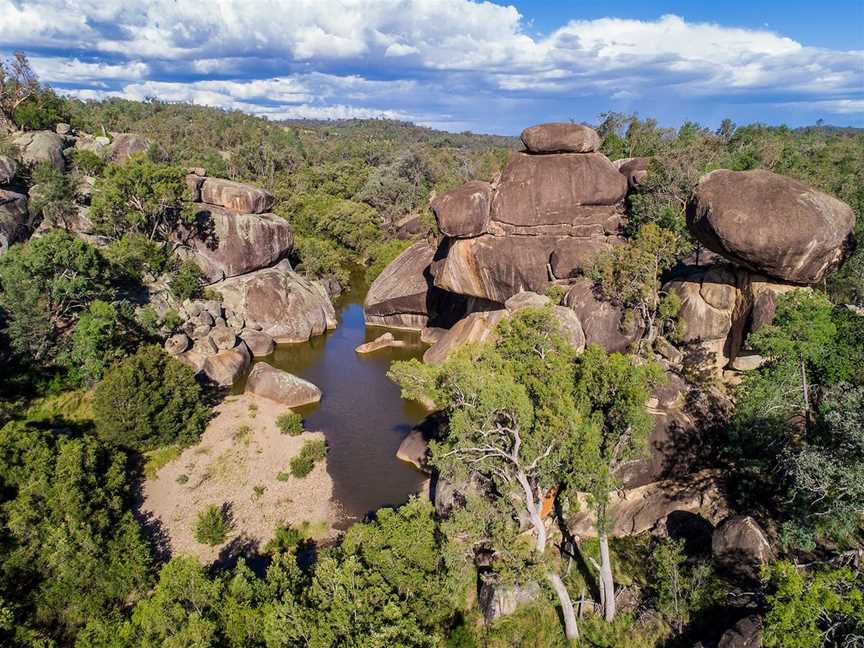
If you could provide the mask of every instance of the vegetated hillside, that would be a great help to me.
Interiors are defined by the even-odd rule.
[[[586,153],[614,183],[617,244],[576,275],[551,283],[545,267],[536,272],[549,294],[526,297],[543,308],[502,308],[496,340],[438,364],[399,364],[391,372],[407,395],[432,399],[449,419],[430,458],[442,474],[467,478],[458,497],[419,498],[350,529],[338,545],[316,549],[309,528],[281,525],[248,565],[241,546],[225,543],[218,568],[168,555],[156,521],[136,518],[141,480],[198,440],[224,390],[214,388],[214,375],[230,383],[248,369],[249,353],[268,354],[274,337],[245,327],[255,309],[284,304],[263,323],[273,335],[309,337],[327,329],[331,294],[347,279],[344,263],[366,263],[372,277],[413,241],[432,252],[443,238],[427,201],[470,180],[494,180],[517,145],[514,139],[447,134],[390,121],[276,123],[214,109],[157,102],[61,100],[37,82],[3,76],[0,121],[12,127],[0,139],[0,362],[0,643],[12,646],[566,646],[561,618],[576,619],[583,646],[733,646],[764,631],[764,646],[855,645],[864,632],[860,553],[864,507],[864,318],[842,304],[864,301],[864,255],[855,250],[829,279],[772,301],[771,321],[746,341],[763,364],[727,375],[682,362],[681,326],[709,323],[728,336],[749,284],[740,287],[727,273],[679,275],[695,244],[684,215],[704,172],[766,168],[821,190],[852,206],[859,233],[864,219],[864,134],[843,129],[742,126],[660,128],[653,120],[609,113],[598,118],[599,150],[611,159],[640,158],[619,177],[598,152]],[[659,412],[691,405],[712,465],[731,481],[729,518],[715,529],[696,512],[715,496],[698,482],[689,509],[637,534],[623,525],[682,486],[671,481],[629,494],[652,505],[626,507],[617,469],[640,461]],[[576,353],[598,307],[573,326],[575,283],[585,286],[584,299],[607,300],[625,325],[642,312],[654,325],[619,332],[620,354],[595,346]],[[197,542],[219,547],[234,530],[227,511],[202,503],[194,533]],[[221,240],[195,248],[200,212],[226,226]],[[317,445],[291,471],[298,478],[327,456]],[[261,237],[255,246],[229,226],[241,218]],[[258,304],[245,300],[250,276],[263,288]],[[295,416],[279,424],[287,435],[304,433]],[[236,179],[269,190],[225,184],[220,178]],[[277,261],[288,252],[299,274]],[[209,182],[187,168],[203,167]]]

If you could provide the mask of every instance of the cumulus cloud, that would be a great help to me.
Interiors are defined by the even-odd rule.
[[[83,90],[132,97],[154,95],[165,99],[191,101],[274,116],[317,114],[392,115],[460,128],[467,124],[492,129],[541,110],[538,99],[555,118],[577,97],[590,107],[654,106],[672,99],[697,110],[709,105],[761,104],[864,117],[864,52],[814,48],[773,32],[689,21],[671,14],[649,21],[612,18],[569,21],[542,37],[529,35],[526,21],[513,6],[465,0],[218,0],[206,6],[186,0],[0,0],[0,48],[34,52],[34,65],[42,78],[84,96]],[[590,118],[595,115],[570,113],[569,117]]]

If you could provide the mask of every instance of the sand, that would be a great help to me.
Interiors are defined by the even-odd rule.
[[[210,422],[198,444],[184,450],[180,456],[160,469],[155,478],[144,482],[142,512],[156,518],[167,535],[172,555],[193,555],[206,564],[216,561],[225,548],[241,543],[262,548],[273,537],[275,528],[287,524],[297,527],[307,522],[318,540],[335,537],[334,523],[339,516],[332,501],[332,480],[327,472],[326,461],[319,462],[309,475],[301,479],[290,477],[285,481],[276,480],[280,472],[288,472],[290,459],[298,453],[307,440],[324,438],[320,433],[307,432],[295,437],[280,433],[275,423],[277,417],[288,410],[283,405],[251,395],[230,396],[216,408],[216,415]],[[228,506],[235,525],[223,544],[213,547],[195,541],[195,525],[199,512],[211,505]]]

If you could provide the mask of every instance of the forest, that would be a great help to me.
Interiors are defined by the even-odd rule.
[[[666,383],[660,341],[680,339],[682,299],[665,288],[702,249],[688,225],[687,210],[701,177],[714,170],[764,169],[804,183],[852,207],[858,241],[864,234],[864,131],[818,125],[798,129],[757,124],[663,128],[661,118],[606,112],[591,124],[608,159],[648,158],[645,174],[626,196],[623,238],[585,274],[599,294],[645,323],[645,332],[624,352],[593,345],[575,352],[554,309],[566,304],[560,285],[546,290],[546,307],[520,309],[496,325],[494,342],[466,346],[441,363],[395,362],[388,373],[408,400],[431,402],[446,421],[428,449],[433,473],[468,486],[446,516],[422,493],[351,526],[334,541],[319,542],[303,528],[281,525],[254,555],[227,555],[212,564],[166,551],[140,512],[141,484],[166,456],[196,443],[227,393],[163,350],[166,340],[183,330],[183,301],[220,300],[205,269],[178,253],[178,233],[196,225],[186,185],[189,172],[254,185],[273,195],[273,214],[290,224],[294,242],[288,256],[293,270],[337,296],[361,270],[371,282],[417,241],[437,247],[444,237],[429,202],[471,181],[495,181],[520,145],[519,138],[444,132],[390,120],[278,121],[160,99],[84,101],[55,95],[20,57],[3,63],[0,84],[0,390],[0,644],[12,647],[96,647],[483,646],[741,646],[726,631],[758,622],[764,647],[864,646],[864,247],[849,249],[842,267],[806,289],[782,293],[771,321],[748,336],[747,345],[765,361],[732,384],[684,364],[703,460],[727,478],[729,511],[757,521],[766,544],[757,565],[743,555],[719,555],[704,529],[616,534],[623,466],[644,457],[655,423],[645,406]],[[28,158],[20,135],[56,131],[116,142],[120,133],[146,137],[146,146],[122,159],[96,146],[64,149],[65,166]],[[195,531],[201,544],[219,545],[233,522],[216,508],[202,511]],[[484,612],[484,582],[512,593],[521,605],[493,619]],[[295,470],[305,475],[327,452],[310,440]],[[590,516],[592,532],[576,538],[567,522],[580,512]],[[16,200],[11,194],[28,196],[27,220],[14,226]],[[279,424],[287,435],[302,432],[302,417],[286,415]],[[173,307],[157,308],[146,296],[158,284]],[[84,204],[92,224],[85,234],[75,227]]]

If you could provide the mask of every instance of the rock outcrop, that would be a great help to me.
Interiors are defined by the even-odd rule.
[[[312,281],[293,271],[288,261],[284,260],[274,266],[214,283],[211,288],[223,295],[223,305],[244,320],[246,327],[265,333],[278,343],[301,342],[336,327],[337,321],[335,311],[326,290],[320,283]]]
[[[751,615],[740,620],[731,628],[723,634],[718,644],[718,648],[762,648],[763,626],[762,620],[759,616]]]
[[[447,192],[432,201],[431,208],[436,217],[439,229],[444,235],[455,238],[478,236],[486,231],[489,223],[493,191],[489,183],[477,181],[472,181],[456,189]]]
[[[200,187],[201,202],[211,205],[224,207],[237,213],[260,214],[267,212],[273,207],[274,197],[263,189],[224,179],[209,178],[204,179]]]
[[[418,242],[403,252],[377,277],[368,290],[364,303],[364,314],[366,323],[397,328],[422,328],[427,325],[430,309],[430,282],[429,267],[436,251],[425,242]]]
[[[180,237],[188,246],[185,253],[194,259],[209,280],[214,281],[236,276],[273,265],[291,250],[293,243],[293,232],[287,220],[273,214],[235,213],[225,208],[196,202],[196,225],[183,231]]]
[[[34,131],[16,134],[12,138],[12,142],[17,146],[21,153],[20,157],[21,161],[28,165],[43,163],[49,164],[61,172],[66,170],[66,161],[63,153],[66,146],[66,138],[51,131]]]
[[[15,177],[18,169],[18,165],[15,159],[8,156],[0,155],[0,185],[10,184]]]
[[[855,219],[853,210],[844,203],[791,178],[763,170],[739,171],[718,170],[708,174],[701,179],[688,205],[687,216],[689,229],[707,248],[722,255],[739,266],[786,281],[807,284],[819,282],[830,272],[838,267],[852,247],[852,235]]]
[[[0,256],[8,250],[9,246],[23,239],[26,235],[29,216],[27,196],[11,191],[0,189]]]
[[[122,163],[126,161],[131,157],[135,155],[147,152],[151,145],[150,140],[138,134],[126,133],[115,134],[110,146],[110,151],[109,156],[112,162]]]
[[[585,277],[573,282],[565,297],[564,304],[576,314],[582,325],[586,345],[597,344],[610,352],[625,352],[642,337],[643,327],[636,317],[627,314],[623,308],[610,302],[603,300],[595,294],[593,282]]]
[[[318,402],[321,398],[321,392],[319,388],[311,383],[287,372],[275,368],[264,362],[257,362],[247,378],[246,392],[277,402],[288,407],[298,407]]]
[[[743,577],[758,579],[760,568],[774,559],[774,553],[763,529],[751,516],[737,515],[726,520],[716,528],[712,536],[711,547],[714,558],[728,570]]]
[[[629,158],[625,158],[613,161],[613,164],[626,179],[630,190],[636,189],[644,182],[647,176],[650,162],[650,158],[644,157],[633,157]]]
[[[386,348],[400,348],[408,346],[407,342],[395,338],[392,333],[387,332],[373,340],[360,345],[355,348],[355,352],[359,354],[368,354]]]
[[[615,492],[609,500],[613,523],[609,530],[610,537],[619,537],[637,534],[654,529],[672,513],[681,511],[699,515],[713,525],[728,515],[728,509],[723,482],[718,473],[706,470],[691,476],[685,480],[662,480],[634,488]],[[587,503],[587,495],[579,494],[582,505],[578,512],[568,520],[568,528],[577,537],[596,537],[595,517]]]

